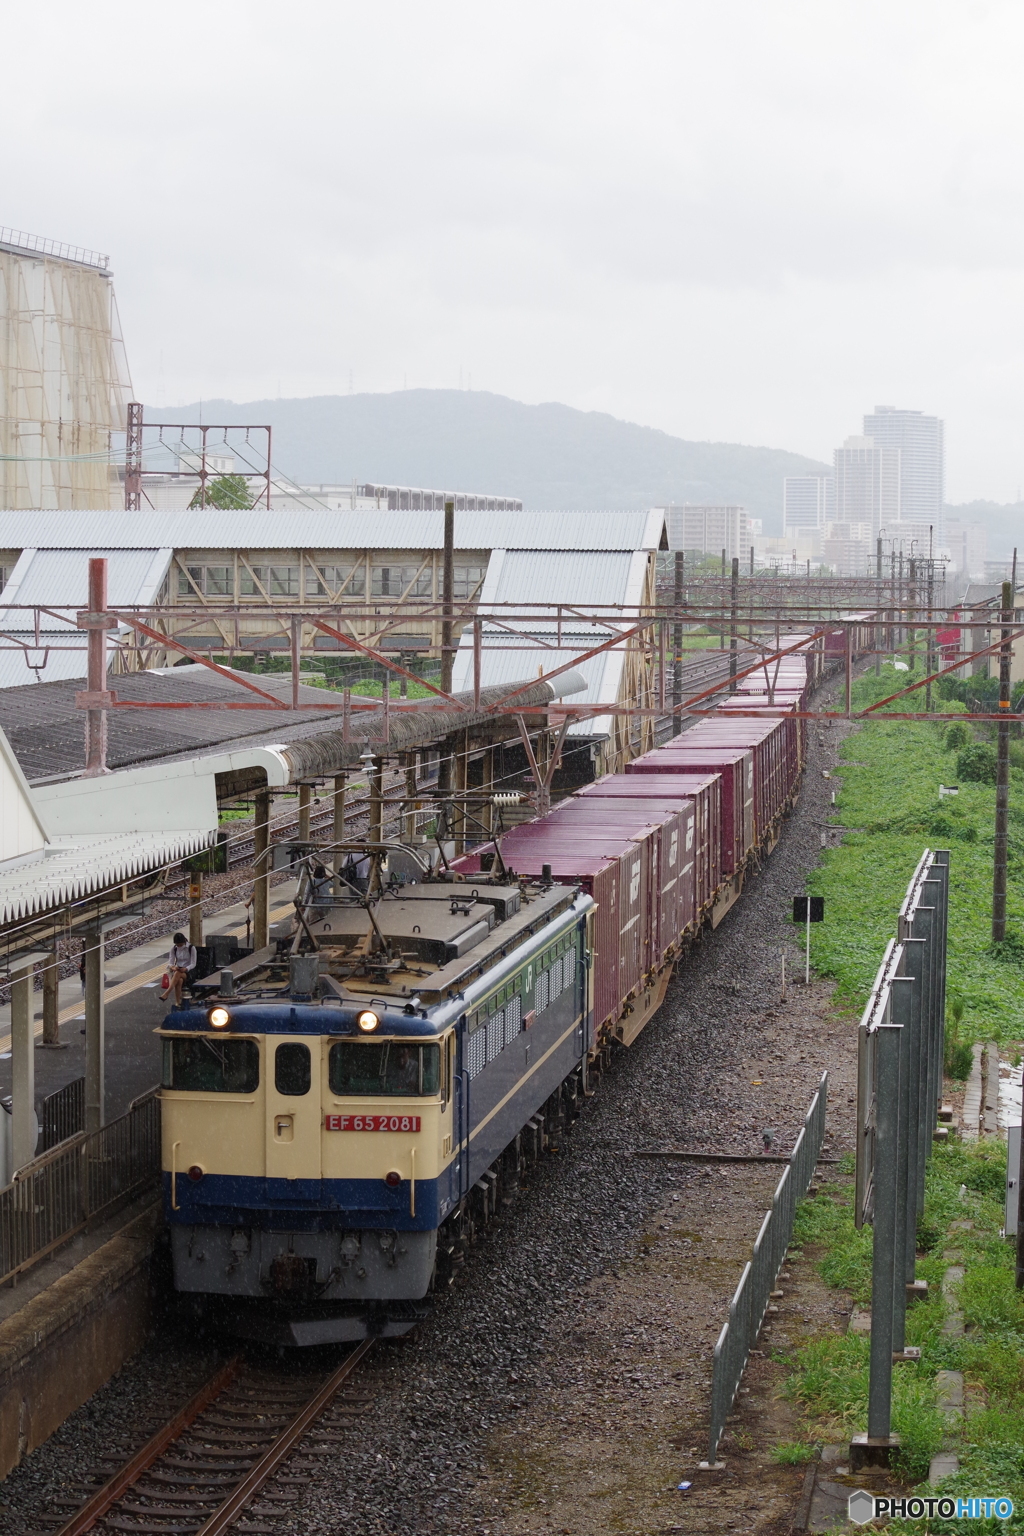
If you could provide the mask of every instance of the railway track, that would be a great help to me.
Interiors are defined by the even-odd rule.
[[[339,1463],[339,1445],[349,1440],[354,1422],[370,1406],[370,1398],[347,1385],[373,1345],[371,1339],[354,1347],[338,1368],[311,1385],[306,1374],[247,1362],[238,1356],[226,1364],[140,1448],[118,1465],[103,1461],[86,1480],[36,1518],[35,1536],[83,1536],[87,1532],[143,1536],[216,1536],[231,1529],[252,1536],[278,1536],[280,1520],[293,1514],[303,1488],[324,1460]]]

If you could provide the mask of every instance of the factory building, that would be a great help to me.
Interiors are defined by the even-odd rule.
[[[87,521],[69,514],[10,513],[0,516],[0,566],[10,573],[0,599],[0,688],[85,677],[85,638],[75,618],[85,604],[89,556],[108,557],[110,608],[145,609],[149,627],[211,657],[289,654],[295,622],[302,657],[359,657],[338,634],[407,661],[441,656],[444,513],[395,511],[372,520],[358,512],[301,511],[285,519],[261,507],[241,513],[208,508],[157,517],[119,512],[94,513]],[[456,513],[454,565],[455,689],[473,687],[471,645],[465,629],[479,610],[485,613],[481,683],[486,687],[551,670],[598,646],[653,606],[656,554],[667,546],[663,512]],[[649,704],[651,658],[635,638],[579,666],[588,686],[583,703]],[[111,635],[114,675],[175,665],[182,653],[123,625]],[[646,748],[628,735],[650,727],[609,714],[584,728],[611,766]],[[336,634],[317,628],[319,616]]]
[[[0,507],[89,509],[117,507],[123,500],[112,458],[112,433],[123,431],[130,384],[107,256],[0,227]]]

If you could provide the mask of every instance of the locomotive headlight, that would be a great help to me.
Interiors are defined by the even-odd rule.
[[[210,1025],[214,1028],[221,1029],[227,1026],[230,1021],[230,1016],[229,1012],[226,1008],[217,1006],[210,1010],[208,1017]]]
[[[357,1020],[358,1026],[361,1031],[369,1033],[375,1030],[378,1026],[380,1022],[379,1016],[371,1010],[366,1010],[359,1014]]]

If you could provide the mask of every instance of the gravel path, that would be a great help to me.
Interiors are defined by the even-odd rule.
[[[818,857],[834,784],[825,778],[848,726],[813,724],[800,802],[773,854],[719,929],[708,934],[675,976],[664,1007],[632,1048],[620,1054],[574,1126],[475,1250],[416,1338],[383,1344],[360,1377],[376,1398],[332,1470],[318,1468],[299,1506],[279,1521],[281,1531],[353,1536],[503,1536],[529,1531],[610,1532],[717,1529],[665,1510],[666,1478],[686,1475],[706,1419],[710,1355],[743,1259],[781,1168],[716,1169],[631,1155],[637,1148],[682,1147],[755,1153],[771,1127],[776,1151],[789,1150],[824,1067],[833,1072],[832,1147],[847,1145],[855,1031],[829,1013],[827,986],[791,987],[787,1004],[779,1003],[780,952],[792,976],[800,959],[786,911]],[[94,1461],[97,1439],[128,1422],[155,1360],[183,1400],[203,1358],[194,1347],[167,1342],[143,1353],[0,1486],[4,1530],[22,1532],[44,1489],[75,1475],[76,1463]],[[643,1436],[653,1413],[674,1454],[661,1465]],[[614,1468],[583,1507],[583,1478]],[[748,1514],[739,1529],[768,1529]],[[181,1379],[174,1372],[177,1349],[184,1350]]]

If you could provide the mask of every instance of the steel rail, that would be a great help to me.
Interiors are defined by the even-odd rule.
[[[236,1355],[201,1388],[184,1408],[175,1415],[67,1522],[56,1531],[56,1536],[83,1536],[166,1450],[224,1390],[235,1379],[241,1364],[241,1355]]]
[[[369,1337],[360,1343],[299,1413],[215,1512],[196,1532],[196,1536],[216,1536],[229,1529],[244,1508],[273,1475],[281,1464],[320,1416],[336,1393],[373,1347],[375,1340]]]
[[[296,1413],[204,1522],[200,1511],[193,1536],[217,1536],[231,1528],[247,1506],[269,1482],[326,1409],[335,1395],[366,1357],[376,1341],[371,1337],[360,1342]],[[240,1354],[223,1366],[215,1375],[58,1530],[54,1536],[83,1536],[95,1527],[161,1457],[237,1379],[243,1362]],[[184,1503],[179,1514],[188,1519],[188,1508]],[[202,1424],[196,1426],[196,1433],[202,1437]],[[161,1519],[167,1512],[159,1511]]]

